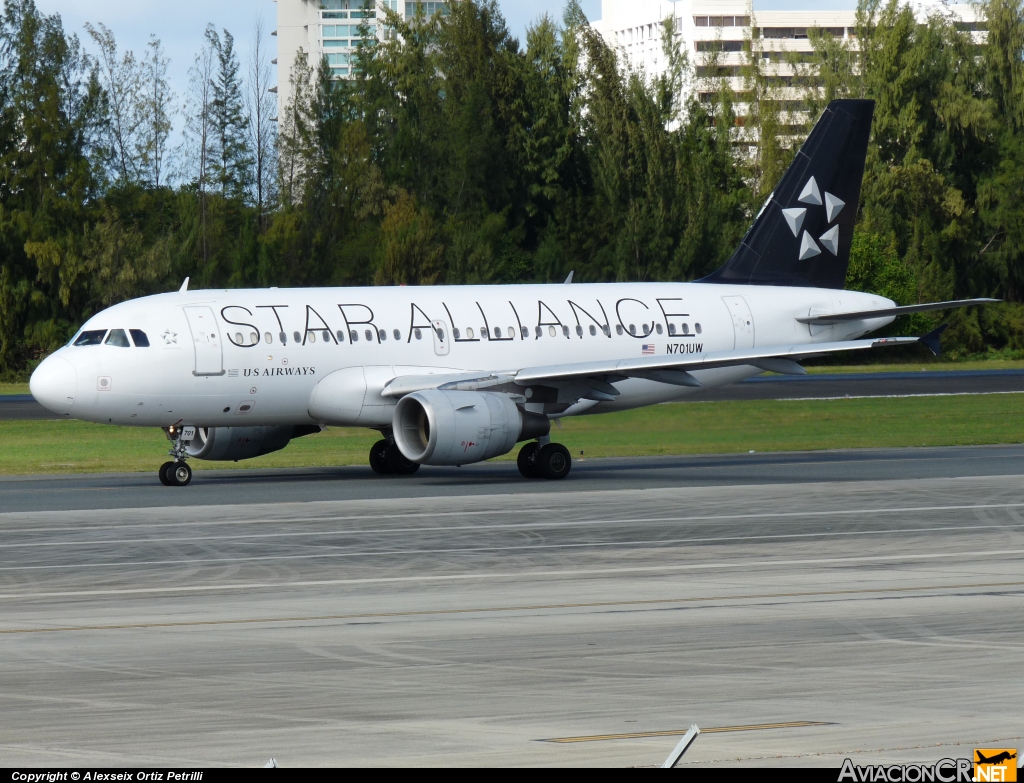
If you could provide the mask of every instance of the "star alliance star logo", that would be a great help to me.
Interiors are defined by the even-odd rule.
[[[167,329],[162,335],[165,345],[177,344],[177,333]]]
[[[800,238],[799,261],[807,260],[821,254],[821,248],[805,229],[801,235],[801,228],[807,213],[807,207],[782,209],[782,213],[794,236]],[[805,185],[797,200],[802,203],[817,206],[825,206],[827,221],[830,225],[838,216],[844,207],[845,202],[828,192],[824,192],[824,203],[815,178],[812,176]],[[833,255],[837,257],[839,246],[839,225],[832,227],[818,238],[820,245]]]

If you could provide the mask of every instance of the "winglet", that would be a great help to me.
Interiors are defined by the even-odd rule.
[[[568,284],[572,283],[573,278],[574,274],[574,270],[570,271],[567,277],[564,282],[564,284]]]
[[[919,342],[923,343],[935,356],[941,355],[941,345],[940,340],[942,335],[949,325],[948,323],[944,323],[929,333],[919,338]]]
[[[179,290],[179,293],[187,292],[190,278],[186,277],[182,285]]]

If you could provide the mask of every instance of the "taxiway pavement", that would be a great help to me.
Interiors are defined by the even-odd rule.
[[[372,480],[368,471],[199,474],[189,489],[138,488],[133,477],[52,478],[0,482],[6,512],[0,517],[0,765],[261,765],[273,755],[282,766],[329,764],[516,765],[658,765],[693,721],[706,729],[684,757],[684,764],[840,766],[841,762],[924,761],[969,754],[972,747],[1020,747],[1024,720],[1024,480],[1020,447],[584,462],[569,481],[553,484],[496,478],[512,466],[488,466],[408,481]]]

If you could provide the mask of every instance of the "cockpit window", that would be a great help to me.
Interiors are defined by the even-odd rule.
[[[150,343],[147,336],[144,331],[137,329],[129,329],[129,331],[136,347],[150,347]]]
[[[74,342],[74,346],[80,346],[101,345],[103,338],[106,334],[106,330],[90,330],[88,331],[83,331]]]
[[[127,335],[123,329],[112,329],[104,344],[118,347],[131,347]]]

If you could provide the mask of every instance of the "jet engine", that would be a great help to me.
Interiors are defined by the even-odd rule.
[[[547,435],[550,429],[550,422],[545,415],[520,410],[508,395],[493,392],[422,390],[402,397],[394,411],[393,428],[396,444],[406,458],[416,463],[432,465],[458,465],[474,463],[507,453],[512,450],[517,442]]]
[[[283,449],[293,438],[321,431],[318,426],[257,426],[253,427],[229,427],[197,428],[195,436],[186,448],[188,455],[194,458],[213,461],[236,461],[257,457]]]

